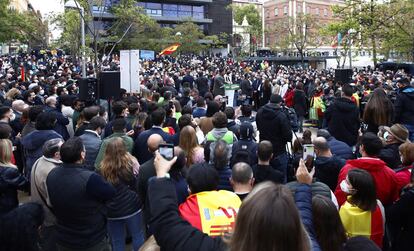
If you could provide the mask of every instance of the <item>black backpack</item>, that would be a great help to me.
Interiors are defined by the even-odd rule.
[[[290,122],[291,127],[293,132],[298,132],[299,128],[298,118],[296,113],[294,109],[293,108],[285,107],[287,106],[282,106],[282,110],[284,114],[285,113]]]

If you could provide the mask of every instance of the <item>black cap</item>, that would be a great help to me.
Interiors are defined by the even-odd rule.
[[[272,94],[270,98],[270,103],[279,103],[283,102],[283,99],[280,95],[276,94]]]
[[[254,139],[254,129],[251,123],[247,122],[243,122],[240,126],[240,138],[243,139]]]

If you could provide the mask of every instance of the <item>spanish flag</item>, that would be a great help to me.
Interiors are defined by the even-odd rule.
[[[239,210],[241,203],[240,198],[234,193],[223,190],[215,191],[202,192],[195,194],[189,196],[186,201],[179,206],[179,209],[181,217],[193,226],[206,234],[213,237],[217,237],[232,232],[235,222],[236,216]]]
[[[356,206],[352,205],[348,202],[345,202],[340,209],[339,214],[344,227],[347,233],[348,237],[361,236],[367,237],[373,241],[382,249],[382,242],[384,234],[384,216],[380,206],[377,205],[376,210],[372,212],[370,211],[364,211]]]
[[[180,43],[176,43],[168,47],[161,51],[159,55],[169,55],[175,52],[181,45]]]

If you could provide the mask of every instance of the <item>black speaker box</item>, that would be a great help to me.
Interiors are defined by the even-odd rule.
[[[335,72],[335,82],[341,82],[343,84],[349,84],[352,80],[353,70],[351,69],[336,69]]]
[[[99,78],[99,95],[101,99],[119,99],[120,95],[120,72],[118,71],[105,71],[100,73]]]
[[[78,81],[79,87],[79,99],[83,101],[95,101],[97,98],[97,79],[95,78],[83,78]]]

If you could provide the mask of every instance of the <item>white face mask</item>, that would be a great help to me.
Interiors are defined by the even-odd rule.
[[[45,91],[44,90],[40,90],[39,93],[40,95],[44,95]]]
[[[347,194],[353,194],[354,192],[354,190],[349,188],[349,186],[346,180],[344,180],[340,183],[340,187],[343,192]]]
[[[16,119],[16,115],[13,113],[12,113],[10,118],[10,122],[15,120]]]

